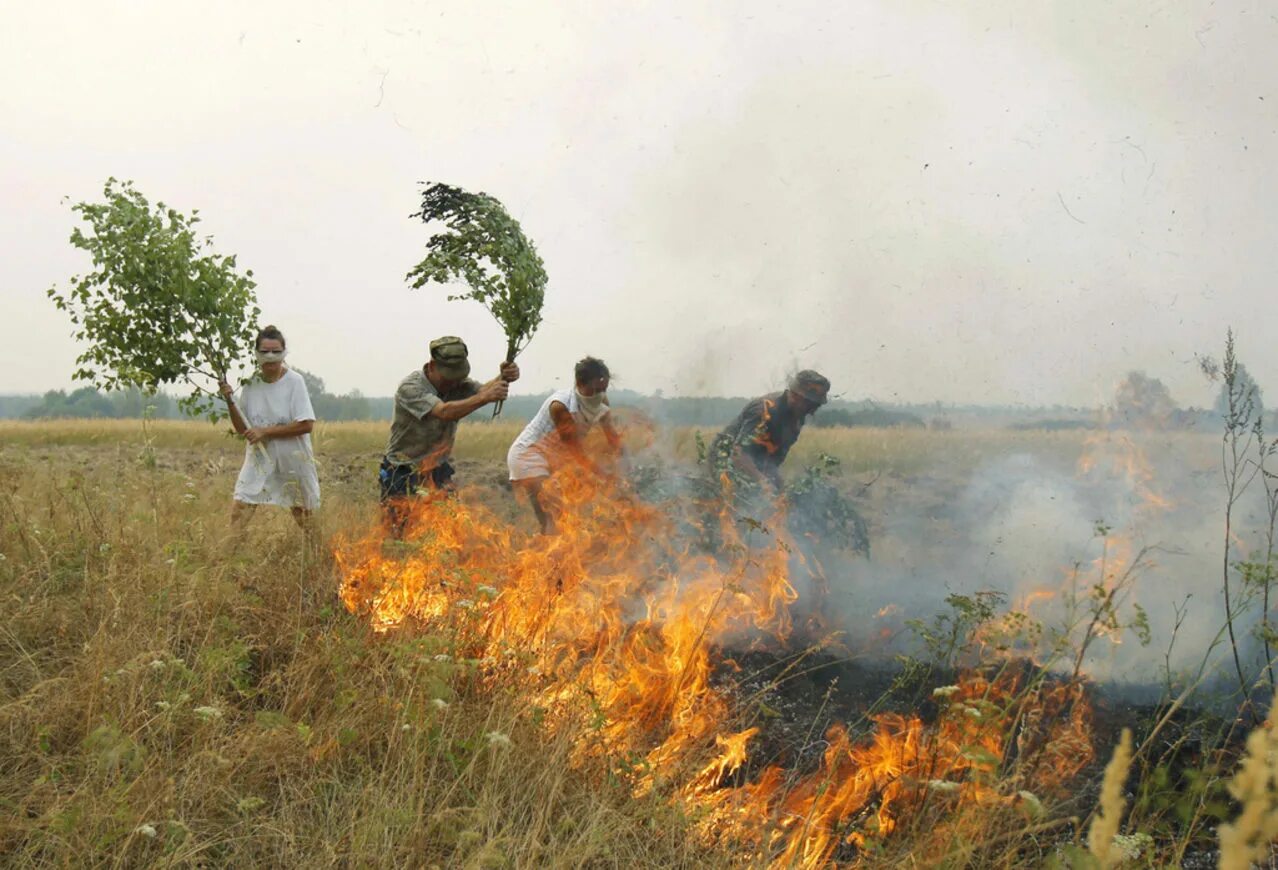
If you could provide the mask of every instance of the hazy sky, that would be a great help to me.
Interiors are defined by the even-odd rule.
[[[538,245],[550,276],[544,326],[522,359],[525,392],[565,383],[583,353],[604,356],[625,386],[646,392],[752,394],[777,386],[794,367],[819,367],[845,398],[1091,404],[1106,400],[1126,369],[1142,368],[1165,381],[1181,404],[1208,404],[1212,391],[1194,366],[1194,352],[1219,353],[1228,324],[1238,329],[1240,354],[1260,384],[1278,397],[1273,287],[1278,283],[1278,10],[1271,2],[939,2],[510,3],[52,0],[0,4],[0,392],[68,387],[77,349],[44,291],[86,265],[66,240],[74,222],[63,197],[95,198],[108,175],[133,179],[149,197],[201,212],[219,247],[255,271],[264,318],[285,330],[293,362],[324,377],[332,388],[383,396],[424,359],[430,337],[463,334],[481,375],[494,371],[505,341],[475,303],[446,302],[443,289],[409,290],[403,275],[420,258],[426,228],[408,218],[426,178],[487,191],[504,201]]]

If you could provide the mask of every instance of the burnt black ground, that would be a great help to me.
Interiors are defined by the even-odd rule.
[[[759,727],[760,732],[751,742],[748,762],[726,786],[748,783],[769,765],[780,765],[796,778],[816,770],[827,745],[825,734],[831,726],[842,722],[854,737],[867,737],[876,728],[872,716],[884,712],[915,713],[926,723],[934,722],[939,710],[931,690],[957,681],[958,673],[938,668],[908,667],[897,661],[842,657],[821,651],[804,654],[757,649],[744,651],[720,650],[714,685],[734,697],[743,715],[733,728]],[[1087,695],[1093,710],[1091,733],[1094,758],[1070,784],[1069,798],[1053,807],[1056,814],[1086,819],[1097,803],[1103,771],[1124,728],[1132,729],[1135,747],[1140,747],[1160,720],[1166,720],[1132,770],[1128,786],[1128,807],[1137,799],[1138,782],[1158,765],[1166,767],[1166,783],[1159,800],[1168,801],[1188,790],[1190,777],[1210,763],[1232,771],[1252,723],[1247,716],[1221,716],[1218,700],[1204,706],[1188,704],[1167,716],[1168,704],[1158,697],[1154,688],[1088,684]],[[1215,865],[1214,823],[1205,827],[1203,845],[1184,857],[1183,867],[1209,867]],[[1168,832],[1179,831],[1182,823],[1168,807],[1162,817]],[[1072,830],[1063,830],[1063,842],[1073,838]],[[1238,808],[1228,805],[1229,818]]]

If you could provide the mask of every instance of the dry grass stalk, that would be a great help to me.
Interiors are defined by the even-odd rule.
[[[1118,834],[1125,807],[1123,792],[1132,760],[1132,735],[1130,729],[1123,728],[1119,744],[1105,770],[1100,795],[1100,810],[1094,818],[1088,833],[1087,841],[1089,850],[1103,868],[1110,868],[1118,865],[1126,855],[1114,847],[1114,838]]]
[[[1272,718],[1253,729],[1247,740],[1245,755],[1228,790],[1242,805],[1242,811],[1235,821],[1220,826],[1218,833],[1221,852],[1219,866],[1223,870],[1247,870],[1253,863],[1268,858],[1271,843],[1278,838],[1278,741],[1273,732]]]

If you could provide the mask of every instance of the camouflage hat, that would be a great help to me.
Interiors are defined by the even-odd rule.
[[[829,380],[814,370],[803,370],[793,376],[788,385],[788,390],[818,405],[824,405],[828,400],[828,394],[830,387]]]
[[[470,370],[468,359],[468,350],[464,342],[457,336],[444,336],[431,341],[429,346],[431,357],[439,374],[448,379],[460,381],[468,377]]]

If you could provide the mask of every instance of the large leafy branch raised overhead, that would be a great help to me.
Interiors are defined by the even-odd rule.
[[[258,314],[251,271],[237,273],[235,256],[214,253],[211,237],[197,237],[198,210],[188,217],[158,201],[154,206],[131,184],[111,178],[104,187],[105,202],[82,202],[71,207],[89,226],[75,228],[69,241],[92,256],[93,272],[72,278],[69,289],[52,288],[47,292],[58,308],[67,312],[76,328],[73,337],[89,346],[78,358],[74,376],[107,391],[132,385],[151,392],[166,384],[187,383],[196,391],[180,402],[188,412],[218,416],[214,382],[225,377],[251,348]]]
[[[427,256],[408,273],[407,278],[416,289],[430,282],[446,283],[463,282],[469,291],[448,296],[449,300],[468,299],[482,303],[502,327],[507,339],[507,361],[513,362],[539,326],[547,279],[542,260],[516,220],[510,216],[499,201],[485,193],[471,193],[457,187],[437,183],[424,186],[421,209],[412,215],[426,223],[441,222],[446,229],[427,240]]]

